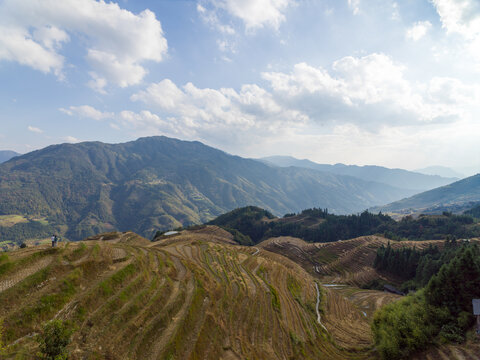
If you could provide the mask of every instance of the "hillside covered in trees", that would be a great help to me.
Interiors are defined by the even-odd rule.
[[[477,219],[480,219],[480,204],[478,204],[478,205],[464,212],[465,215],[471,216]]]
[[[398,301],[385,306],[376,313],[372,327],[377,348],[384,359],[396,359],[405,358],[414,353],[424,349],[432,344],[449,342],[460,343],[465,341],[467,332],[472,326],[475,320],[472,310],[472,299],[480,297],[480,251],[478,245],[466,243],[459,245],[449,241],[442,252],[431,248],[422,253],[410,252],[408,256],[414,258],[407,266],[406,276],[412,277],[414,284],[423,285],[426,281],[426,286],[420,290]],[[387,247],[379,252],[376,262],[377,266],[388,271],[399,272],[395,264],[405,261],[407,253],[405,249],[393,251]]]
[[[332,214],[326,209],[310,209],[304,210],[298,214],[287,214],[282,218],[277,218],[269,212],[261,208],[249,206],[244,208],[236,209],[209,222],[209,224],[220,226],[232,232],[236,231],[248,237],[244,244],[257,243],[270,237],[283,236],[289,236],[301,238],[308,242],[328,242],[368,235],[379,234],[391,239],[398,240],[405,239],[414,240],[445,239],[452,236],[459,238],[480,236],[480,226],[471,216],[446,213],[442,215],[413,217],[408,216],[397,222],[389,216],[381,213],[375,214],[365,211],[359,214],[349,215],[338,215]]]

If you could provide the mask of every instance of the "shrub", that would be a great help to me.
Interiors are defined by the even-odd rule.
[[[42,359],[53,360],[64,360],[68,359],[68,353],[66,347],[70,343],[71,339],[70,339],[73,331],[61,320],[52,320],[44,325],[42,333],[36,340],[39,342]]]

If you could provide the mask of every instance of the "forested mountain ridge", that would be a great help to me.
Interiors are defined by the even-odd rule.
[[[306,159],[301,160],[288,156],[270,156],[258,160],[277,166],[286,167],[293,166],[307,168],[342,175],[352,176],[367,181],[374,181],[390,185],[395,187],[409,189],[421,192],[449,184],[458,180],[458,178],[452,177],[443,177],[436,175],[431,175],[400,169],[392,169],[379,166],[369,165],[362,166],[341,164],[341,163],[333,165],[329,164],[319,164]]]
[[[96,142],[54,145],[16,158],[0,166],[0,215],[19,215],[44,219],[59,232],[71,239],[78,239],[100,232],[114,229],[135,231],[145,236],[151,236],[154,231],[207,221],[222,213],[238,207],[252,204],[264,207],[278,215],[315,206],[325,207],[336,213],[348,213],[357,212],[371,206],[393,201],[411,194],[403,190],[386,185],[302,168],[272,168],[260,162],[231,155],[198,142],[191,142],[162,137],[151,137],[121,144],[107,144]],[[29,226],[20,224],[14,226]]]

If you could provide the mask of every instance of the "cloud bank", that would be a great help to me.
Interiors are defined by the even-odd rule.
[[[253,31],[260,28],[269,27],[278,30],[281,23],[285,21],[285,12],[287,8],[295,3],[294,0],[204,0],[199,3],[197,9],[204,20],[208,23],[215,26],[223,32],[231,33],[234,31],[231,26],[225,25],[221,25],[221,19],[222,13],[225,13],[232,17],[242,21],[247,31]]]

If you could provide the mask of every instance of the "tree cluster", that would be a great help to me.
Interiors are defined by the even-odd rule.
[[[461,342],[465,340],[466,332],[474,323],[474,318],[472,312],[472,298],[480,298],[480,251],[477,245],[464,244],[452,249],[447,250],[445,254],[456,254],[451,260],[443,264],[438,272],[432,276],[425,288],[396,302],[389,304],[376,312],[372,326],[376,346],[384,359],[397,359],[404,358],[417,351],[424,349],[433,342]]]
[[[12,226],[8,227],[0,227],[0,241],[9,240],[9,241],[20,242],[24,239],[38,238],[42,238],[47,237],[56,231],[52,225],[45,225],[40,222],[31,220],[29,222],[23,223],[18,223]]]
[[[276,218],[269,212],[257,207],[251,206],[237,209],[225,214],[208,223],[230,229],[234,229],[249,237],[254,244],[270,237],[283,236],[291,236],[301,238],[308,242],[329,242],[369,235],[379,234],[394,240],[411,239],[409,240],[445,239],[449,236],[462,237],[469,237],[480,236],[480,227],[476,224],[471,216],[463,215],[454,215],[449,213],[437,216],[422,216],[415,218],[408,216],[397,222],[387,215],[381,213],[375,214],[365,211],[359,214],[347,215],[338,215],[330,214],[327,209],[314,208],[305,210],[297,215],[289,214],[280,219]]]

